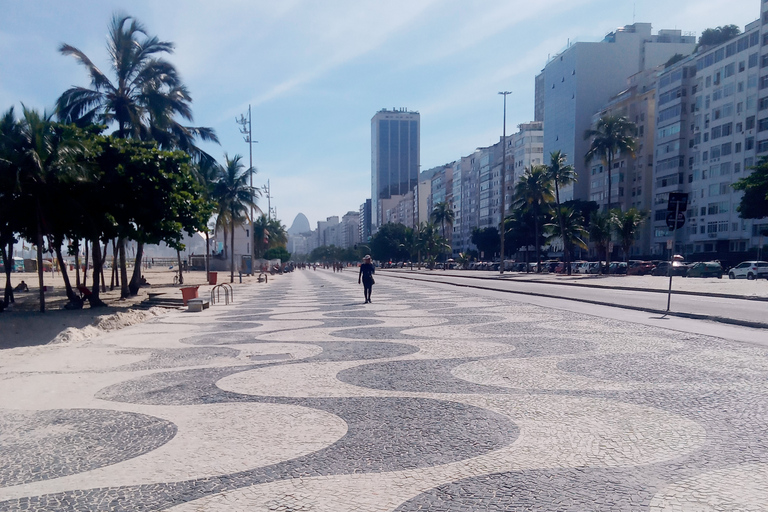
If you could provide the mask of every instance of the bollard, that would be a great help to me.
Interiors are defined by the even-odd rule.
[[[242,284],[242,272],[239,272],[239,283]]]

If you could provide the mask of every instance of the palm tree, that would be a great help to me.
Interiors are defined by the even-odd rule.
[[[254,252],[257,258],[261,258],[265,252],[269,249],[271,235],[268,216],[264,215],[261,215],[253,221]]]
[[[52,204],[61,199],[62,188],[55,189],[61,182],[77,177],[81,169],[78,165],[79,147],[68,137],[64,127],[51,122],[52,116],[46,113],[41,114],[23,107],[23,116],[19,124],[18,170],[17,185],[21,200],[18,206],[29,205],[33,212],[32,216],[35,220],[34,226],[28,225],[26,230],[35,241],[37,252],[38,277],[40,289],[40,311],[45,313],[45,305],[42,256],[43,252],[44,237],[51,234],[50,227],[57,212],[51,210]],[[68,298],[74,300],[74,294],[65,268],[61,268]],[[60,243],[56,249],[60,263],[63,263]]]
[[[555,211],[560,227],[560,233],[566,232],[564,222],[562,215],[561,203],[559,194],[560,186],[565,186],[571,184],[576,181],[576,175],[573,165],[566,165],[567,156],[559,150],[550,153],[550,164],[548,167],[548,174],[554,185],[556,206]],[[563,240],[564,263],[566,267],[567,274],[571,275],[570,258],[570,244],[565,238]]]
[[[248,185],[251,175],[255,173],[255,169],[251,168],[246,169],[242,161],[242,156],[236,155],[231,159],[225,153],[225,163],[221,170],[221,176],[214,188],[214,194],[219,206],[219,220],[224,219],[228,227],[230,238],[230,253],[231,277],[230,282],[234,282],[234,232],[237,227],[243,225],[248,219],[248,210],[252,207],[258,210],[254,199],[260,195],[259,190]]]
[[[288,241],[288,237],[286,228],[279,219],[269,219],[268,222],[269,248],[286,247]]]
[[[554,200],[552,188],[552,182],[549,177],[548,168],[543,165],[533,165],[525,169],[524,174],[515,186],[515,197],[513,201],[513,206],[517,208],[530,208],[534,218],[534,238],[536,241],[537,267],[537,272],[541,271],[541,256],[540,251],[541,247],[538,242],[540,238],[540,230],[541,216],[544,211],[544,206]]]
[[[647,212],[641,212],[635,208],[631,208],[626,212],[614,211],[611,220],[615,229],[617,237],[622,247],[625,258],[625,262],[628,262],[629,252],[637,237],[639,227],[643,224],[647,216]]]
[[[445,231],[445,223],[452,225],[455,219],[455,215],[453,210],[449,203],[445,201],[435,204],[431,213],[431,220],[436,224],[441,224],[441,231],[443,238],[447,238]]]
[[[109,125],[117,123],[117,137],[156,141],[161,149],[182,149],[197,158],[213,159],[194,145],[195,138],[219,142],[212,128],[184,126],[177,121],[177,116],[188,121],[193,121],[190,105],[192,101],[174,66],[156,55],[173,53],[174,43],[161,41],[155,36],[149,36],[144,26],[132,17],[116,13],[110,24],[107,45],[115,81],[111,80],[81,50],[64,43],[59,49],[62,54],[73,57],[87,69],[91,82],[90,87],[73,87],[65,91],[56,102],[59,120],[81,126],[96,123]],[[143,254],[143,242],[139,242],[136,253],[136,260],[130,287],[123,283],[123,295],[139,289],[141,261]],[[127,275],[125,267],[121,265],[124,282]],[[119,247],[124,247],[124,239],[120,239]]]
[[[550,235],[546,241],[550,243],[556,239],[561,240],[565,246],[576,246],[586,250],[587,244],[584,239],[588,233],[584,226],[584,220],[581,214],[577,211],[567,206],[561,206],[557,214],[558,222],[545,224],[545,228]],[[566,265],[569,276],[570,274],[570,262],[566,260],[564,263]]]
[[[202,185],[207,199],[214,202],[214,187],[221,175],[221,169],[215,161],[208,158],[200,158],[194,167],[194,171],[200,184]],[[205,237],[206,241],[206,281],[210,281],[210,257],[209,228],[206,223]]]
[[[612,170],[614,158],[622,152],[634,153],[636,146],[634,135],[637,131],[636,125],[623,116],[605,115],[599,119],[594,130],[586,130],[584,136],[585,140],[592,139],[589,149],[585,156],[585,161],[587,165],[595,158],[599,158],[606,163],[608,180],[608,191],[606,211],[611,209]]]
[[[58,116],[65,122],[75,122],[81,125],[97,123],[109,124],[117,122],[117,135],[121,138],[131,137],[146,140],[155,140],[164,148],[178,148],[189,152],[195,156],[200,155],[192,142],[197,138],[219,142],[211,128],[184,127],[175,120],[177,116],[192,122],[191,99],[174,66],[156,55],[173,53],[174,45],[170,42],[161,41],[155,36],[149,36],[144,26],[132,17],[116,13],[109,27],[108,48],[112,68],[116,81],[112,81],[80,50],[68,44],[61,44],[60,53],[73,57],[86,68],[91,80],[91,88],[73,87],[65,91],[57,101]]]
[[[441,226],[442,237],[447,240],[445,225],[447,224],[452,226],[455,218],[454,212],[450,204],[446,200],[435,204],[431,213],[431,220],[435,223],[439,223]]]
[[[599,254],[604,254],[606,259],[606,266],[607,268],[609,257],[609,248],[611,240],[611,215],[607,212],[598,212],[593,213],[590,220],[589,233],[590,241],[594,243]]]
[[[18,196],[18,177],[17,166],[21,144],[21,136],[20,125],[16,119],[13,106],[0,117],[0,255],[3,259],[6,277],[4,297],[3,301],[6,306],[10,303],[15,301],[11,281],[13,246],[17,240],[15,236],[17,229],[14,203]]]

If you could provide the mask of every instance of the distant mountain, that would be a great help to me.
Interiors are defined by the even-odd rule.
[[[297,235],[302,233],[306,233],[311,231],[311,227],[307,218],[303,213],[299,213],[295,218],[291,226],[287,231],[287,233],[293,235]]]

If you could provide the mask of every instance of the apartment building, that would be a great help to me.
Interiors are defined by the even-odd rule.
[[[695,36],[683,34],[680,30],[660,30],[655,36],[649,23],[635,23],[611,32],[600,42],[578,42],[570,45],[563,51],[548,61],[542,73],[536,77],[536,93],[544,95],[543,101],[539,96],[535,101],[535,119],[544,121],[544,155],[559,150],[567,156],[567,163],[573,165],[579,176],[589,175],[584,159],[590,143],[584,139],[584,133],[592,125],[592,115],[598,112],[626,87],[627,78],[666,63],[674,54],[688,55],[693,52],[696,42]],[[579,179],[573,186],[565,188],[561,193],[561,199],[588,199],[590,194],[590,179]]]
[[[635,124],[637,130],[634,134],[637,145],[635,153],[618,153],[612,162],[611,185],[611,208],[619,208],[624,211],[633,208],[647,212],[652,211],[654,150],[654,134],[656,123],[656,96],[657,76],[665,67],[660,67],[633,75],[627,80],[627,88],[617,95],[592,117],[593,128],[600,118],[607,115],[624,117]],[[589,163],[589,175],[579,177],[589,183],[589,200],[595,202],[603,209],[607,206],[608,196],[608,172],[602,159],[597,158]],[[641,229],[636,243],[632,250],[633,254],[650,255],[652,227],[647,221]]]
[[[656,161],[654,169],[652,252],[663,255],[668,240],[672,239],[676,252],[697,258],[738,259],[738,254],[758,245],[761,231],[768,227],[768,219],[756,220],[741,219],[737,209],[743,194],[732,189],[732,183],[749,174],[757,159],[768,154],[768,37],[765,32],[766,4],[763,0],[761,19],[747,25],[743,34],[721,45],[701,49],[694,55],[662,72],[658,78],[657,98]],[[664,221],[669,193],[674,191],[687,192],[689,197],[685,228],[670,233]]]

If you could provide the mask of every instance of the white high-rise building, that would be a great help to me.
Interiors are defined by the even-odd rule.
[[[696,39],[694,35],[684,35],[678,30],[662,30],[656,35],[652,34],[651,25],[647,23],[637,23],[612,31],[600,42],[576,42],[549,60],[541,74],[536,77],[536,120],[544,120],[544,156],[558,150],[567,155],[568,163],[574,166],[578,176],[587,176],[584,158],[590,143],[584,139],[584,132],[591,127],[593,113],[598,111],[616,95],[625,89],[628,77],[663,64],[676,54],[688,55],[695,49]],[[561,193],[561,200],[589,198],[589,179],[580,179],[571,187],[566,187]]]

